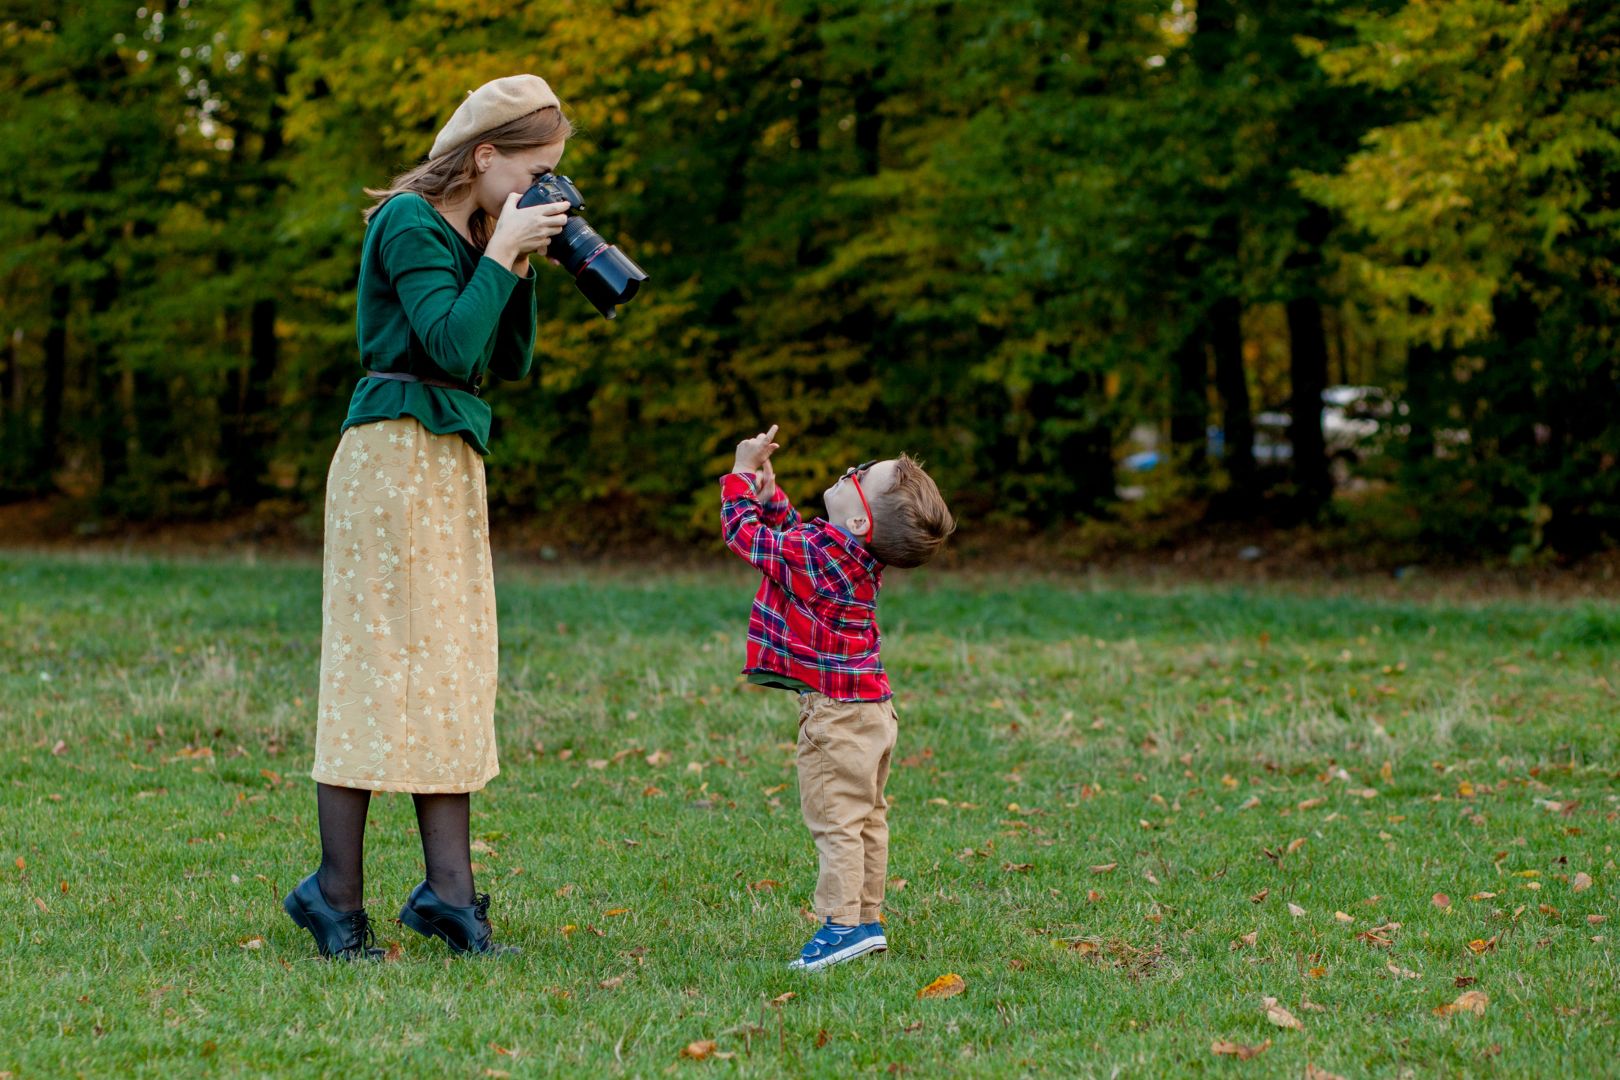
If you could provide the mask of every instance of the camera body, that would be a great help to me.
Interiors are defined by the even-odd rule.
[[[517,204],[520,208],[566,201],[569,207],[563,232],[551,241],[547,251],[574,279],[577,287],[606,319],[616,318],[616,306],[632,299],[648,276],[637,264],[593,229],[580,213],[586,203],[570,178],[547,172],[521,196]]]

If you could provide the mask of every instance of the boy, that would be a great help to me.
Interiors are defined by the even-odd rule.
[[[790,967],[814,970],[887,948],[879,916],[887,874],[888,835],[884,791],[898,726],[881,658],[875,607],[884,566],[917,567],[935,555],[956,525],[934,482],[909,455],[852,466],[824,495],[827,517],[805,525],[776,483],[771,462],[777,426],[738,445],[732,473],[722,478],[722,526],[727,545],[765,573],[750,615],[745,673],[751,682],[798,692],[800,707],[797,764],[802,812],[820,857],[814,909],[824,923]]]

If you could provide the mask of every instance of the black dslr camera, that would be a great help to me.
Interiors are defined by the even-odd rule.
[[[526,207],[565,201],[569,204],[566,223],[561,234],[553,239],[547,250],[574,279],[577,287],[605,318],[612,319],[617,315],[615,305],[627,302],[637,294],[640,284],[649,277],[639,266],[619,249],[602,238],[579,213],[585,202],[570,178],[547,172],[522,195],[517,206]]]

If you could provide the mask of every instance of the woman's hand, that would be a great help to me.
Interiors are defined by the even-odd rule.
[[[497,221],[485,253],[509,268],[517,263],[518,259],[547,252],[550,238],[561,233],[566,223],[569,204],[565,201],[524,208],[516,207],[520,194],[514,193],[508,195],[506,203]]]

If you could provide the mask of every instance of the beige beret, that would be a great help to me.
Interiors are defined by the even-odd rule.
[[[470,92],[438,134],[428,157],[435,158],[456,149],[486,132],[546,107],[560,107],[559,99],[544,80],[532,74],[522,74],[495,79]]]

